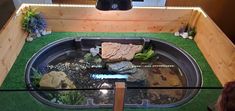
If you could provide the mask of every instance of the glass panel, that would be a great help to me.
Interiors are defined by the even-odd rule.
[[[203,89],[188,89],[180,88],[172,89],[174,88],[166,89],[156,89],[152,88],[154,89],[128,89],[126,90],[125,101],[125,110],[131,110],[128,108],[153,109],[154,109],[154,111],[162,110],[171,111],[188,111],[194,109],[192,110],[198,111],[207,110],[207,107],[214,108],[214,105],[218,98],[222,90],[222,89],[217,88]],[[185,92],[183,93],[183,95],[181,91]],[[196,91],[199,90],[198,92]]]
[[[15,91],[0,91],[0,100],[1,104],[0,105],[1,111],[15,111],[13,110],[26,111],[37,110],[37,111],[41,110],[42,111],[57,111],[73,109],[91,109],[91,111],[98,108],[101,109],[105,108],[109,108],[111,109],[113,105],[114,91],[112,90],[103,89],[101,90],[69,90],[49,91],[21,91],[23,90]]]
[[[73,109],[87,109],[87,111],[93,111],[100,110],[98,111],[108,110],[112,110],[114,94],[114,90],[106,90],[74,90],[52,91],[30,91],[32,92],[26,91],[0,91],[0,100],[1,102],[0,107],[2,111],[11,111],[15,110],[26,111],[32,110],[32,107],[34,110],[53,111],[59,111]],[[151,109],[155,111],[161,110],[165,111],[184,111],[193,110],[198,111],[207,110],[208,107],[213,109],[214,105],[218,98],[220,94],[222,89],[202,89],[195,95],[187,100],[187,96],[184,96],[180,101],[174,101],[173,96],[174,95],[166,96],[163,94],[158,94],[159,91],[173,92],[177,89],[126,89],[125,102],[125,110],[139,110],[143,111]],[[148,94],[149,90],[153,91],[155,95]],[[193,90],[195,89],[187,89],[187,91]],[[174,108],[168,108],[172,106]]]

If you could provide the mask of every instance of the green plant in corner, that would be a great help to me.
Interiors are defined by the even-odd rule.
[[[23,9],[22,12],[23,16],[22,27],[23,29],[31,34],[33,34],[37,36],[38,37],[40,37],[42,35],[46,35],[46,31],[47,25],[45,20],[41,13],[35,11],[37,10],[30,7],[27,7]]]
[[[29,7],[26,7],[22,12],[24,16],[23,15],[23,20],[22,25],[23,29],[28,32],[31,32],[30,28],[29,23],[32,17],[33,18],[36,14],[36,9],[33,9]]]
[[[188,35],[194,37],[195,37],[196,33],[196,28],[195,27],[191,28],[191,26],[188,30]]]

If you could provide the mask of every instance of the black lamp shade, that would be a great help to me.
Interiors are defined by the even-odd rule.
[[[97,0],[96,7],[97,9],[105,11],[110,10],[128,10],[132,8],[132,0]]]

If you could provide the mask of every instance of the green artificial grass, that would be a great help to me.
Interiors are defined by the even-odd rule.
[[[190,40],[177,37],[170,33],[91,33],[81,32],[77,33],[71,32],[57,32],[37,39],[30,43],[26,42],[18,57],[1,87],[1,89],[25,89],[24,75],[24,71],[27,61],[40,49],[44,46],[56,40],[68,37],[89,37],[93,36],[100,37],[143,37],[157,38],[170,43],[174,44],[188,52],[197,62],[201,69],[203,77],[203,87],[220,87],[221,85],[217,78],[215,76],[212,70],[204,57],[193,40]],[[13,92],[5,91],[6,92],[0,91],[0,103],[1,101],[0,107],[1,111],[14,111],[18,110],[23,111],[61,111],[66,109],[58,109],[48,106],[42,104],[35,100],[28,92],[18,91]],[[207,111],[207,105],[214,102],[217,98],[220,92],[220,89],[202,89],[190,102],[181,106],[173,108],[160,108],[138,109],[124,109],[127,111],[157,111],[190,111],[188,110],[195,111]],[[103,111],[110,110],[112,109],[84,109],[84,111]]]

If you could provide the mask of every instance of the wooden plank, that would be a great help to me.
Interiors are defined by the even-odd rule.
[[[0,58],[0,85],[1,85],[4,79],[14,63],[20,51],[24,44],[26,35],[28,35],[22,30],[21,25],[21,15],[19,16],[13,15],[9,20],[2,30],[0,32],[0,53],[1,51]]]
[[[115,97],[114,101],[115,99],[114,104],[113,111],[123,111],[124,109],[124,103],[125,89],[125,82],[115,82]]]
[[[196,42],[200,49],[210,65],[217,77],[223,85],[225,82],[226,81],[230,81],[232,76],[232,78],[235,77],[231,75],[234,75],[230,72],[227,72],[230,70],[220,70],[224,68],[224,64],[221,64],[223,63],[219,61],[219,62],[218,61],[216,58],[218,58],[217,56],[215,57],[215,55],[212,55],[214,54],[209,51],[214,48],[212,47],[214,46],[208,45],[208,44],[210,40],[204,39],[206,40],[201,41],[197,41],[196,39]],[[216,74],[218,73],[222,73],[226,75],[225,76],[224,75],[222,79],[221,77]],[[216,60],[217,61],[212,61],[212,60]],[[218,63],[219,63],[219,65],[217,64],[214,63]],[[196,35],[199,36],[201,35]],[[220,71],[225,71],[223,72]],[[207,48],[204,48],[205,47]]]
[[[9,50],[4,57],[3,61],[2,59],[1,62],[0,66],[4,68],[4,70],[0,71],[0,87],[1,85],[2,84],[4,80],[7,75],[7,74],[10,70],[14,63],[17,58],[17,57],[21,50],[25,42],[24,39],[25,41],[25,37],[28,35],[25,33],[24,32],[22,36],[21,34],[21,39],[17,41],[14,42]]]
[[[52,7],[48,6],[38,7],[34,6],[33,8],[37,8],[38,11],[42,12],[47,19],[66,19],[93,20],[130,20],[137,21],[135,20],[142,21],[151,21],[155,20],[162,21],[169,21],[181,19],[182,20],[188,21],[191,14],[192,13],[192,9],[144,9],[137,9],[135,8],[131,10],[125,11],[100,11],[92,7],[59,7],[61,6],[56,7]]]
[[[13,16],[12,16],[10,20],[9,18],[9,21],[5,27],[1,30],[0,37],[0,50],[2,54],[0,55],[0,59],[2,58],[3,54],[5,54],[8,50],[10,46],[9,43],[10,45],[12,41],[13,42],[16,37],[23,31],[21,27],[21,17],[23,16],[17,16],[19,17]]]
[[[210,65],[218,78],[221,82],[222,84],[226,84],[224,83],[235,80],[235,67],[234,63],[235,53],[235,47],[234,45],[228,38],[216,25],[210,18],[201,14],[196,24],[197,34],[195,38],[195,40],[198,46],[204,55]]]
[[[58,32],[173,32],[177,31],[180,26],[187,24],[187,21],[162,22],[152,21],[104,21],[84,20],[64,20],[52,19],[48,19],[47,21],[50,26],[51,26],[53,31]]]
[[[199,18],[201,13],[197,10],[193,10],[192,14],[189,21],[190,27],[195,27],[196,24]]]
[[[234,51],[232,58],[231,62],[232,60],[231,64],[228,65],[230,70],[234,70],[235,66],[235,53]]]
[[[79,7],[45,6],[41,7],[37,6],[33,6],[33,8],[37,8],[37,10],[43,13],[48,22],[48,24],[52,29],[53,31],[60,32],[65,32],[63,31],[72,32],[173,32],[177,31],[179,27],[188,23],[190,17],[193,10],[194,9],[138,9],[137,8],[127,11],[100,11],[92,7]]]
[[[211,22],[209,18],[203,18],[203,16],[201,16],[200,19],[199,23],[198,21],[197,31],[205,36],[204,39],[209,39],[211,43],[212,46],[213,44],[213,48],[217,48],[219,50],[216,50],[221,52],[223,53],[219,53],[215,55],[219,55],[225,53],[226,53],[225,55],[221,55],[221,59],[225,61],[230,61],[231,63],[231,57],[233,53],[234,49],[234,45],[232,43],[220,29],[219,31],[219,29],[212,21]],[[202,28],[199,27],[204,27]]]

